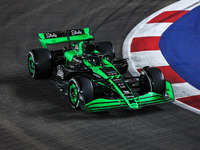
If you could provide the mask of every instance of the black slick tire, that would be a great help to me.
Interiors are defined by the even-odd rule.
[[[92,81],[87,77],[81,76],[77,76],[75,77],[74,77],[69,80],[68,93],[69,98],[72,108],[76,109],[78,108],[82,108],[80,109],[85,110],[85,104],[89,103],[90,102],[94,99],[94,89]]]
[[[50,77],[52,74],[52,68],[51,55],[48,49],[42,48],[38,49],[34,49],[30,51],[29,50],[28,59],[28,69],[30,74],[32,78],[37,79],[41,79]]]
[[[140,76],[140,82],[139,80],[141,90],[145,93],[150,92],[155,92],[159,94],[165,95],[166,89],[166,81],[163,74],[160,70],[161,69],[155,68],[153,68],[147,67],[143,69]]]

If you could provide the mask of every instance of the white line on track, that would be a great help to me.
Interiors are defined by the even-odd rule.
[[[176,105],[181,107],[185,109],[195,113],[199,115],[200,115],[200,111],[197,109],[186,104],[179,101],[175,101],[172,103],[176,104]]]
[[[134,38],[139,37],[146,37],[159,36],[173,23],[162,23],[164,24],[158,23],[152,23],[150,24],[146,24],[143,28],[139,28],[137,32],[135,33]]]
[[[190,83],[184,82],[186,83],[176,83],[172,84],[172,86],[174,90],[174,94],[177,99],[180,98],[192,96],[199,95],[200,93],[200,91],[194,87],[189,84]]]
[[[130,56],[131,60],[134,60],[134,65],[135,67],[133,68],[139,69],[143,68],[145,66],[151,66],[149,67],[158,66],[156,67],[161,66],[169,66],[169,65],[163,56],[160,50],[155,50],[157,51],[145,51],[130,53]]]

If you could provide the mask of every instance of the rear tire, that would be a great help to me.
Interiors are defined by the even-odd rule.
[[[109,55],[109,59],[111,60],[115,58],[115,53],[114,48],[111,42],[107,41],[103,42],[101,42],[95,43],[96,48],[100,53],[104,54],[108,54]]]
[[[140,80],[140,87],[143,93],[144,91],[144,93],[151,92],[155,92],[159,94],[165,95],[166,89],[166,83],[163,73],[157,68],[150,68],[146,67],[141,71]]]
[[[52,74],[52,68],[51,55],[48,49],[42,48],[40,49],[34,49],[29,52],[28,57],[28,69],[30,74],[32,78],[37,79],[47,78],[51,76]]]

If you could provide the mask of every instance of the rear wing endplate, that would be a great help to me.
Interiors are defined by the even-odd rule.
[[[89,34],[89,28],[84,28],[83,30],[81,29],[76,29],[63,31],[49,32],[41,33],[37,34],[39,35],[39,40],[41,43],[43,47],[43,48],[47,48],[47,45],[62,43],[67,42],[79,41],[88,40],[92,40],[93,38],[93,36]]]

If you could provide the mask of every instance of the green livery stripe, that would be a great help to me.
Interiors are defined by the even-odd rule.
[[[114,109],[119,108],[128,108],[127,105],[114,105],[111,107],[112,106],[101,107],[97,107],[87,108],[86,111],[89,112],[97,112],[101,111]]]
[[[100,103],[122,103],[125,101],[121,99],[97,99],[95,100],[94,100],[87,104],[88,105]]]
[[[85,106],[89,108],[90,107],[103,107],[112,106],[119,105],[117,106],[122,105],[126,105],[125,101],[124,103],[118,103],[120,102],[116,103],[112,102],[113,103],[97,103],[90,105]]]
[[[127,107],[127,106],[126,102],[122,99],[116,99],[112,100],[108,99],[99,99],[95,100],[87,104],[86,105],[86,111],[89,112],[94,111],[98,112],[96,111],[101,111],[107,109],[112,109],[122,107]]]
[[[149,101],[141,103],[138,103],[139,108],[142,107],[149,105],[162,104],[163,103],[172,102],[174,101],[170,99],[167,99],[163,100],[159,100],[153,101]]]
[[[142,105],[141,104],[143,105],[145,104],[156,103],[160,103],[168,101],[170,102],[173,101],[169,98],[160,98],[152,100],[141,101],[143,102],[138,102],[138,105]]]

